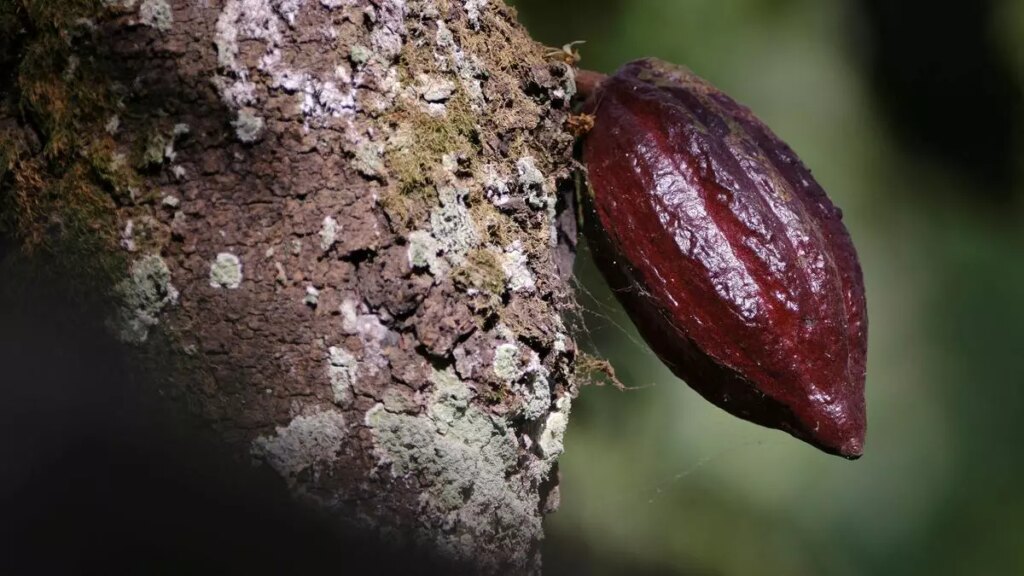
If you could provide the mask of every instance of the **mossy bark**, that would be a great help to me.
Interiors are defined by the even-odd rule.
[[[157,378],[160,396],[194,413],[241,457],[269,465],[303,498],[344,518],[492,572],[538,571],[542,515],[557,506],[557,462],[574,387],[571,379],[574,348],[559,313],[572,299],[556,262],[556,192],[570,183],[572,137],[563,129],[574,89],[572,68],[548,60],[499,0],[146,0],[64,1],[20,0],[1,9],[3,95],[0,122],[0,231],[9,241],[8,261],[41,258],[59,275],[87,275],[89,291],[109,299],[108,326]]]

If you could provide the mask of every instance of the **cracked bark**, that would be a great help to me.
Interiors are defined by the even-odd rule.
[[[108,285],[119,302],[108,320],[165,399],[198,417],[243,458],[273,469],[301,499],[364,527],[490,572],[537,572],[542,515],[558,506],[556,464],[572,398],[573,343],[558,314],[571,300],[557,257],[556,193],[570,181],[572,137],[562,129],[575,87],[571,67],[548,60],[499,0],[390,0],[105,1],[90,20],[75,22],[61,85],[102,83],[116,104],[82,120],[73,145],[59,155],[107,162],[87,175],[105,191],[123,265]],[[26,177],[34,158],[44,154],[54,133],[16,105],[29,82],[23,77],[7,88],[0,120],[8,155],[0,181],[11,199],[45,183]]]

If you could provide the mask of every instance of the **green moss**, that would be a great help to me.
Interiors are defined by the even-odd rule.
[[[464,289],[476,289],[490,295],[500,296],[504,290],[505,277],[500,256],[492,250],[484,249],[477,249],[468,253],[464,264],[453,271],[453,279],[457,285]]]
[[[437,172],[442,169],[443,157],[447,154],[462,152],[471,157],[480,151],[480,134],[468,96],[459,86],[446,102],[444,114],[433,115],[424,108],[422,102],[400,100],[385,120],[395,128],[396,135],[389,144],[384,157],[389,178],[396,180],[398,184],[392,198],[385,197],[382,203],[392,221],[408,229],[415,229],[421,225],[437,199],[432,190]],[[429,53],[408,43],[399,58],[399,79],[404,86],[414,84],[418,75],[431,72],[437,67]]]
[[[91,146],[85,156],[89,163],[92,173],[92,177],[118,198],[129,198],[131,189],[141,186],[141,180],[136,172],[130,168],[124,155],[118,152],[109,139],[102,139]]]
[[[425,184],[410,183],[401,187],[390,190],[381,197],[380,204],[389,220],[399,232],[412,231],[428,220],[431,210],[438,203],[437,194],[433,187]]]
[[[22,255],[44,256],[45,263],[32,268],[45,275],[75,286],[75,293],[83,295],[92,288],[105,295],[128,268],[117,247],[117,218],[111,192],[129,188],[133,177],[118,166],[114,142],[101,126],[114,109],[115,100],[101,59],[92,47],[87,23],[100,19],[105,10],[100,0],[17,0],[5,3],[0,12],[0,35],[5,37],[0,57],[11,81],[4,80],[6,104],[12,112],[39,131],[42,152],[32,154],[21,133],[7,134],[2,153],[2,178],[6,183],[0,199],[0,232],[20,245]]]
[[[150,131],[142,138],[138,139],[133,157],[133,163],[138,169],[143,170],[156,168],[162,165],[165,159],[165,153],[167,149],[168,141],[165,135],[155,129]]]
[[[31,117],[42,130],[45,143],[45,151],[51,160],[66,160],[83,134],[90,133],[97,119],[112,107],[113,99],[93,59],[79,52],[89,49],[85,42],[75,42],[83,28],[82,22],[95,19],[104,9],[98,0],[21,0],[24,25],[32,32],[25,43],[17,72],[17,82],[20,93],[22,111]]]
[[[418,107],[418,104],[400,104],[389,119],[405,137],[401,139],[401,145],[392,147],[387,156],[391,175],[399,181],[401,187],[422,186],[430,181],[434,171],[441,167],[443,155],[455,152],[479,152],[479,136],[474,114],[464,90],[458,89],[447,102],[444,114],[435,116]]]
[[[46,174],[43,160],[35,158],[16,160],[13,170],[14,184],[0,201],[4,233],[20,243],[19,259],[32,261],[32,265],[20,267],[29,274],[24,280],[25,285],[66,287],[74,300],[90,300],[110,294],[115,280],[125,276],[127,263],[117,246],[115,207],[110,196],[92,182],[85,163],[77,163],[59,175]]]

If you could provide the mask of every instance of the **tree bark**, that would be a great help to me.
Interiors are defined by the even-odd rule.
[[[558,506],[556,463],[574,391],[572,376],[574,346],[559,314],[572,300],[556,254],[556,192],[570,181],[572,137],[563,129],[575,87],[571,66],[547,59],[500,0],[81,0],[69,3],[24,0],[5,15],[4,80],[0,179],[4,233],[18,241],[8,259],[75,246],[96,289],[115,297],[107,323],[157,382],[153,392],[199,417],[239,455],[274,469],[298,496],[348,521],[492,573],[539,571],[542,515]]]

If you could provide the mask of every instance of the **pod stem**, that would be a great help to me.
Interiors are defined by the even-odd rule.
[[[578,96],[583,99],[589,98],[608,77],[606,74],[601,73],[584,69],[577,69],[575,77],[576,87]]]

